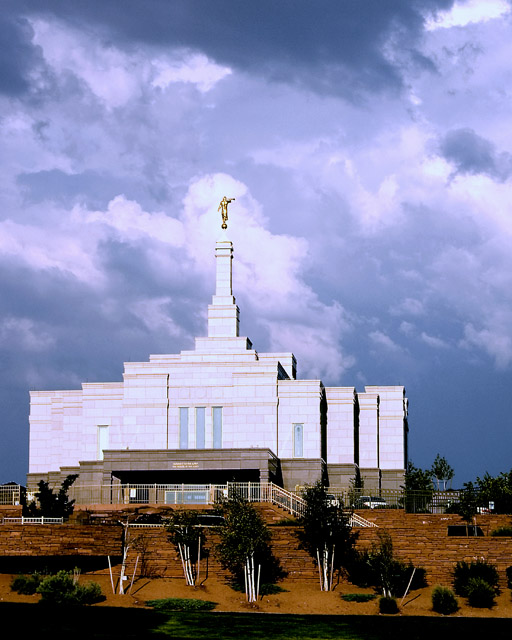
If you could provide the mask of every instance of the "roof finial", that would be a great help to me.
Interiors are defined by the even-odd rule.
[[[221,211],[222,218],[222,222],[221,229],[227,229],[228,211],[228,204],[236,199],[234,198],[227,199],[225,195],[220,202],[219,208],[218,206],[218,211]]]

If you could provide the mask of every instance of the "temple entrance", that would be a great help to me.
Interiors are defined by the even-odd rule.
[[[260,469],[211,469],[199,470],[181,469],[175,470],[153,470],[149,471],[135,470],[116,470],[111,474],[122,484],[145,485],[187,484],[185,485],[207,485],[211,484],[220,485],[233,482],[241,483],[252,482],[260,482]]]
[[[259,489],[252,489],[250,483],[255,487],[259,487],[260,473],[258,469],[226,469],[222,470],[199,470],[121,471],[115,471],[112,476],[114,486],[120,483],[124,501],[131,504],[163,503],[172,505],[189,504],[209,504],[229,495],[228,483],[243,483],[246,487],[243,493],[251,493],[255,490],[259,493]]]

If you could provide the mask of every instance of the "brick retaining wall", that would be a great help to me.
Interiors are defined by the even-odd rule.
[[[397,558],[412,562],[416,566],[423,566],[427,571],[427,581],[431,584],[450,585],[453,567],[457,561],[463,560],[470,561],[476,558],[484,558],[496,565],[500,575],[500,587],[506,588],[505,569],[512,564],[512,537],[489,537],[490,532],[499,527],[510,524],[511,517],[502,515],[485,515],[477,516],[477,524],[485,535],[481,537],[468,536],[448,536],[448,526],[465,524],[459,515],[452,514],[406,514],[401,511],[381,510],[359,512],[362,516],[378,525],[379,529],[371,528],[360,530],[358,545],[361,549],[378,541],[378,531],[386,529],[392,537],[394,552]]]
[[[476,521],[486,535],[482,537],[447,536],[447,526],[464,524],[458,515],[405,514],[398,510],[368,511],[359,512],[364,517],[376,523],[380,528],[359,529],[358,548],[365,548],[378,541],[378,532],[386,528],[392,537],[396,557],[427,569],[427,579],[430,584],[450,584],[453,566],[459,560],[470,560],[476,557],[483,557],[496,565],[500,574],[502,588],[506,587],[505,569],[512,564],[512,538],[495,538],[488,535],[492,529],[510,524],[510,516],[481,515]],[[87,557],[96,556],[120,556],[123,527],[110,524],[20,525],[0,525],[0,557],[80,555]],[[271,526],[273,550],[291,579],[316,580],[318,575],[316,568],[305,551],[298,549],[293,527]],[[152,574],[172,577],[182,577],[181,563],[175,549],[168,541],[166,530],[155,528],[130,528],[131,541],[137,536],[142,536],[147,542],[147,563]],[[263,504],[260,508],[267,521],[275,522],[287,514]],[[228,576],[211,552],[209,560],[209,575]],[[132,571],[138,551],[133,546],[130,550],[128,572]],[[208,529],[208,548],[212,549],[217,539],[214,529]],[[103,514],[108,519],[120,519],[117,511]]]
[[[100,526],[90,525],[86,526],[70,524],[56,525],[38,525],[2,524],[0,528],[0,556],[64,556],[68,555],[97,556],[120,555],[122,547],[122,526]]]

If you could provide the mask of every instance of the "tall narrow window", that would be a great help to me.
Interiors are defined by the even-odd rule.
[[[97,460],[104,460],[104,450],[109,448],[109,425],[98,425],[97,448]]]
[[[222,407],[212,407],[213,417],[213,448],[222,448]]]
[[[179,412],[179,445],[180,449],[188,449],[188,408],[180,407]]]
[[[205,407],[196,407],[196,449],[205,449]]]
[[[303,457],[303,440],[304,424],[293,424],[293,435],[294,443],[293,441],[294,449],[294,457]]]

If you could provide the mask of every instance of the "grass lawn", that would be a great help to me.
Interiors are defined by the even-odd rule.
[[[490,637],[494,640],[509,640],[512,634],[512,619],[431,617],[427,618],[391,616],[339,616],[221,613],[176,613],[172,615],[163,615],[152,611],[127,608],[87,607],[51,608],[36,604],[0,603],[0,618],[7,627],[15,626],[26,637],[49,638],[56,640],[63,638],[114,639],[132,639],[163,638],[207,640],[212,639],[234,639],[309,640],[359,639],[370,640],[434,640],[477,637]]]

